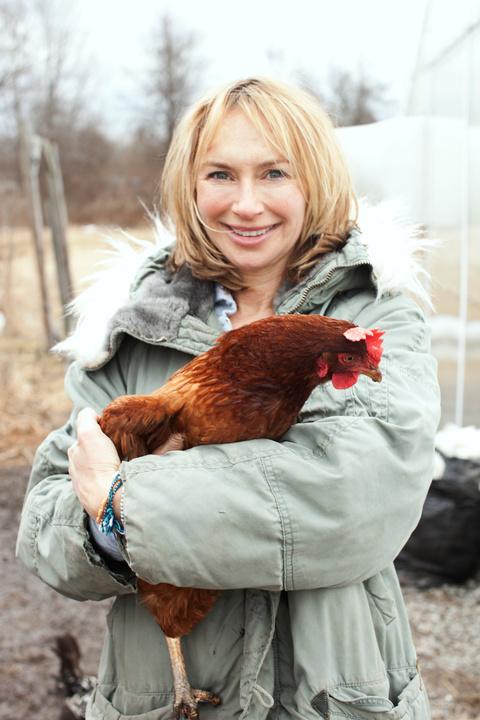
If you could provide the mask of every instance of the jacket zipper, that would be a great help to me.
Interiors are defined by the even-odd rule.
[[[361,265],[369,266],[371,263],[364,261],[352,263],[345,265],[335,266],[328,271],[321,281],[308,286],[303,290],[300,298],[295,306],[290,310],[288,314],[296,313],[304,304],[310,292],[326,284],[331,278],[337,270],[346,269],[353,267],[363,266]]]

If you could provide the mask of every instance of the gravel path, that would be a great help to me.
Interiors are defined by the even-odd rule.
[[[464,586],[456,586],[446,585],[428,590],[421,590],[411,587],[403,587],[417,649],[419,664],[429,693],[432,710],[432,717],[436,720],[447,718],[458,720],[480,720],[480,583],[471,581]]]

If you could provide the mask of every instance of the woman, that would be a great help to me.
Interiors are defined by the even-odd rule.
[[[201,718],[428,718],[429,712],[393,561],[417,523],[431,477],[434,435],[439,417],[438,387],[424,316],[399,285],[414,287],[417,279],[405,271],[415,264],[408,254],[412,239],[378,210],[357,221],[355,196],[328,117],[307,93],[272,81],[253,79],[223,87],[194,106],[179,125],[167,157],[162,186],[163,217],[175,227],[176,241],[173,248],[159,249],[143,262],[128,286],[109,285],[119,293],[117,306],[102,329],[86,313],[75,336],[62,345],[77,354],[65,381],[74,407],[69,423],[49,436],[38,450],[24,507],[18,542],[18,557],[52,587],[77,600],[115,597],[95,692],[87,718],[171,718],[172,684],[167,650],[160,630],[135,595],[135,575],[151,582],[225,590],[210,613],[183,642],[191,684],[221,695],[222,706],[201,705]],[[212,345],[220,333],[266,316],[291,312],[324,314],[384,330],[383,382],[376,386],[363,379],[346,392],[321,385],[305,405],[297,422],[278,443],[265,439],[165,453],[168,449],[121,464],[111,442],[99,429],[95,415],[118,394],[151,392],[189,359]],[[107,546],[94,521],[118,468],[124,483],[112,502],[116,517],[123,522],[124,537]]]

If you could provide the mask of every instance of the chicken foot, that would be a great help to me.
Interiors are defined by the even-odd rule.
[[[208,702],[214,705],[218,705],[222,702],[218,696],[211,692],[192,688],[187,677],[186,668],[181,647],[181,638],[173,638],[165,636],[169,653],[174,683],[174,716],[175,720],[180,720],[183,718],[190,720],[199,720],[200,717],[198,707],[198,702]]]

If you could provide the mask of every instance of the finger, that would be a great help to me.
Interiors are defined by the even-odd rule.
[[[183,435],[179,433],[173,433],[168,439],[165,443],[155,449],[152,454],[161,455],[165,454],[170,451],[179,450],[183,450],[185,443],[185,439]]]
[[[74,472],[75,464],[75,451],[72,446],[68,449],[67,453],[68,457],[68,472],[70,476]]]
[[[78,440],[74,440],[74,442],[69,446],[67,450],[67,454],[69,457],[75,455],[78,451],[80,447],[79,444]]]
[[[77,416],[77,423],[96,423],[97,418],[98,416],[96,411],[91,407],[83,407],[79,412]]]
[[[77,428],[77,436],[88,431],[97,430],[99,429],[97,419],[97,414],[95,410],[90,407],[86,407],[79,411],[76,424]]]

